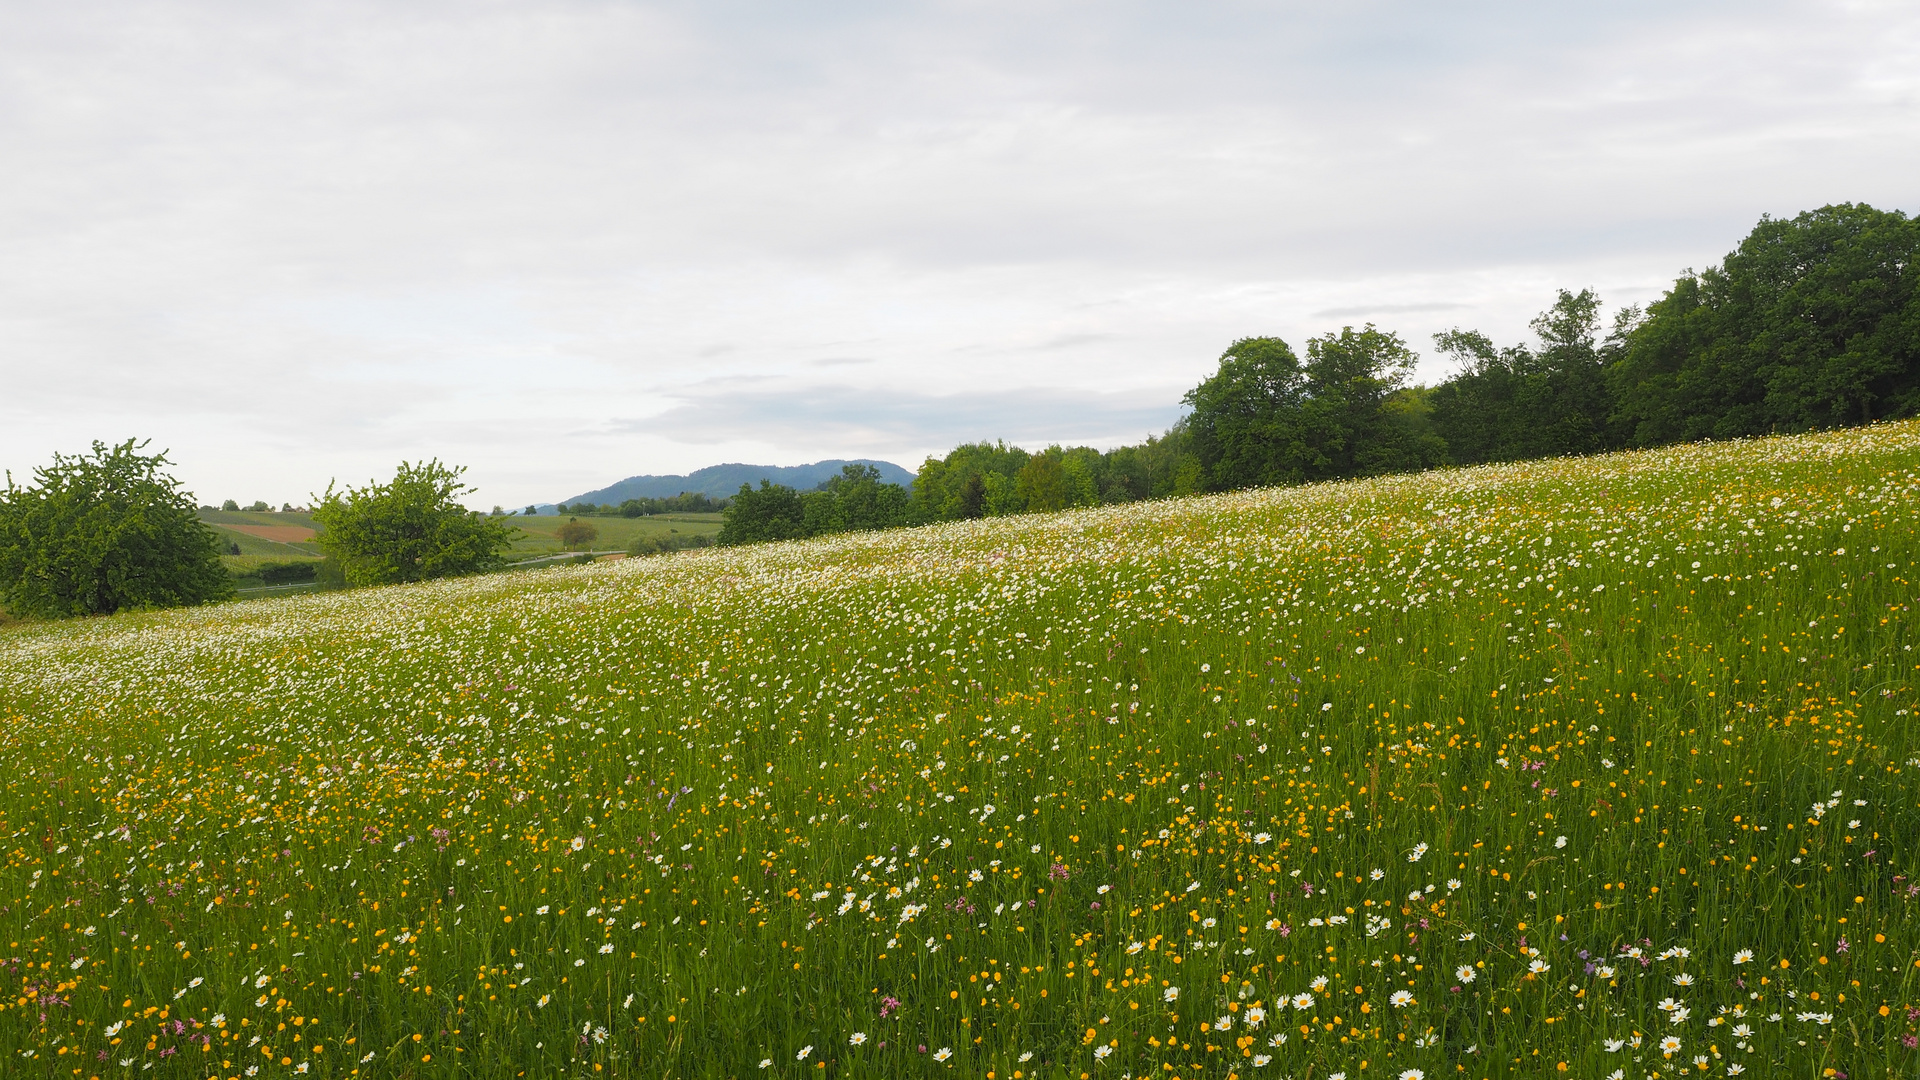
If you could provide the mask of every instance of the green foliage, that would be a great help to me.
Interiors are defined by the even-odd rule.
[[[1618,355],[1639,314],[1633,307],[1620,312],[1613,335],[1603,344],[1597,340],[1600,298],[1589,289],[1576,294],[1561,289],[1555,304],[1531,323],[1542,344],[1538,351],[1521,344],[1500,350],[1481,332],[1457,329],[1435,335],[1436,346],[1461,366],[1457,376],[1432,391],[1433,427],[1452,463],[1467,464],[1600,452],[1620,443],[1611,423],[1612,400],[1607,383],[1606,364]]]
[[[91,453],[69,456],[56,453],[52,465],[35,470],[33,487],[19,488],[10,477],[0,499],[0,600],[14,615],[47,618],[104,614],[131,608],[160,608],[204,603],[231,597],[232,585],[220,559],[221,547],[212,530],[199,521],[193,501],[164,470],[166,454],[142,455],[145,444],[131,440],[112,446],[95,441]]]
[[[1175,494],[1179,455],[1188,442],[1184,422],[1163,436],[1149,437],[1144,443],[1104,453],[1089,447],[1051,446],[1037,454],[1001,442],[968,444],[956,448],[944,458],[928,457],[917,474],[911,496],[915,522],[958,520],[1134,501]]]
[[[710,547],[715,544],[715,537],[705,534],[682,535],[670,533],[636,537],[626,550],[628,555],[638,557],[660,554],[669,554],[677,551]]]
[[[401,463],[392,482],[336,491],[331,484],[311,516],[323,529],[317,541],[331,561],[337,562],[344,581],[352,587],[399,583],[474,573],[499,567],[502,553],[512,542],[514,530],[505,523],[468,510],[455,500],[473,490],[460,482],[465,468],[450,467],[433,460],[418,464]]]
[[[882,482],[878,469],[870,465],[853,463],[843,466],[841,473],[826,480],[814,491],[801,495],[810,536],[852,531],[868,531],[896,527],[910,523],[911,505],[907,492],[900,485]]]
[[[1186,395],[1194,453],[1211,489],[1226,490],[1403,471],[1438,463],[1441,448],[1426,430],[1426,411],[1421,401],[1401,401],[1416,355],[1396,335],[1368,325],[1357,331],[1350,327],[1309,340],[1305,365],[1287,343],[1277,338],[1249,338],[1235,343],[1222,357],[1218,371]]]
[[[1033,456],[1016,478],[1017,497],[1028,512],[1047,512],[1065,509],[1068,504],[1068,491],[1067,476],[1061,464],[1059,455],[1057,451]]]
[[[571,519],[559,527],[557,535],[561,542],[569,549],[590,547],[593,541],[598,538],[599,530],[590,523]]]
[[[280,559],[267,556],[225,556],[221,561],[238,587],[243,588],[306,583],[316,581],[323,560],[312,558]]]
[[[721,546],[803,538],[806,534],[805,513],[798,494],[792,489],[763,479],[757,491],[745,483],[730,501],[717,541]]]
[[[1598,453],[1617,448],[1833,427],[1920,414],[1920,224],[1899,213],[1842,203],[1784,221],[1765,218],[1723,265],[1685,276],[1651,309],[1622,308],[1603,338],[1598,294],[1560,290],[1553,304],[1530,323],[1537,343],[1500,347],[1479,331],[1457,328],[1434,336],[1436,347],[1458,365],[1456,375],[1435,387],[1408,385],[1417,355],[1395,334],[1366,325],[1308,339],[1303,360],[1286,341],[1271,337],[1242,338],[1223,353],[1216,371],[1183,397],[1190,413],[1163,435],[1109,451],[1053,446],[1035,454],[1000,442],[967,444],[922,463],[910,495],[913,521],[937,522],[1413,471],[1444,464],[1475,464]],[[816,535],[852,526],[830,523],[832,507],[779,488],[743,514],[728,543]]]
[[[222,503],[221,508],[223,511],[236,512],[241,509],[236,500],[229,498]]]
[[[583,501],[572,504],[561,504],[556,508],[560,513],[581,516],[616,516],[631,518],[664,514],[715,513],[723,511],[727,503],[725,499],[713,499],[701,492],[683,492],[676,496],[661,498],[629,498],[617,505],[599,504]]]
[[[726,545],[801,538],[853,531],[868,531],[912,524],[914,509],[906,491],[897,484],[883,483],[876,467],[853,462],[811,492],[799,493],[788,487],[763,480],[758,492],[743,483],[739,493],[729,501],[717,542]]]
[[[1008,512],[1013,497],[1011,480],[1027,465],[1030,455],[1023,449],[1000,443],[983,442],[958,446],[944,458],[926,458],[916,475],[911,496],[916,519],[927,522],[975,518]]]
[[[1279,338],[1248,338],[1235,342],[1220,358],[1218,370],[1183,398],[1191,410],[1187,419],[1197,461],[1215,487],[1238,488],[1296,483],[1307,478],[1308,447],[1300,416],[1306,400],[1306,375],[1293,349]]]
[[[1837,204],[1784,220],[1765,218],[1721,266],[1681,277],[1629,336],[1624,353],[1608,374],[1617,402],[1617,415],[1634,445],[1836,427],[1920,413],[1920,222],[1861,204]]]
[[[602,507],[601,512],[606,512],[610,509],[624,517],[635,517],[674,513],[715,513],[723,511],[727,500],[712,498],[701,492],[682,492],[676,496],[665,498],[632,498],[622,501],[617,508]]]

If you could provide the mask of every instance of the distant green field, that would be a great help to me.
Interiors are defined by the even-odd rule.
[[[316,542],[279,540],[253,535],[240,529],[250,527],[319,529],[311,516],[301,513],[263,513],[240,511],[200,511],[200,519],[215,527],[222,540],[239,546],[239,556],[227,555],[228,568],[242,574],[265,562],[320,558],[322,553]],[[590,546],[595,551],[625,551],[638,537],[712,536],[718,533],[722,520],[721,514],[676,514],[643,518],[587,517],[578,519],[593,525],[599,533]],[[521,532],[507,555],[511,558],[567,551],[556,535],[561,525],[573,518],[567,516],[515,517],[509,521]]]
[[[232,525],[280,526],[304,527],[318,531],[319,527],[310,515],[299,512],[263,512],[200,510],[199,517],[204,521],[215,526]]]
[[[604,517],[582,517],[578,519],[594,526],[599,534],[590,546],[597,551],[623,551],[636,539],[643,537],[714,535],[718,533],[723,515],[717,514],[677,514],[638,518]],[[570,520],[570,515],[510,519],[524,535],[514,544],[513,553],[533,554],[566,550],[556,535],[561,525]]]
[[[245,533],[241,528],[297,528],[318,531],[318,527],[309,515],[298,513],[269,513],[238,511],[202,511],[198,512],[201,520],[214,527],[221,540],[238,546],[240,556],[253,559],[256,566],[259,561],[289,560],[321,557],[318,545],[310,541],[284,541]]]

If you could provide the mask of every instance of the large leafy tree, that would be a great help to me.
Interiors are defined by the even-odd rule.
[[[1357,331],[1350,327],[1309,340],[1306,370],[1308,399],[1304,408],[1309,454],[1306,478],[1316,480],[1390,473],[1430,464],[1417,430],[1421,412],[1393,406],[1403,394],[1418,357],[1395,333],[1380,331],[1370,324]]]
[[[17,487],[10,474],[0,498],[0,600],[17,616],[50,617],[104,614],[131,608],[159,608],[203,603],[231,597],[234,587],[219,558],[220,546],[213,531],[198,519],[194,501],[165,470],[166,454],[143,454],[146,444],[130,440],[116,445],[94,442],[91,453],[69,456],[55,453],[52,465],[35,470],[33,485]]]
[[[467,509],[456,500],[475,491],[461,480],[465,470],[433,460],[417,464],[402,462],[390,483],[369,482],[366,487],[337,490],[332,484],[318,500],[312,517],[324,529],[316,540],[332,561],[337,563],[348,585],[361,586],[410,582],[480,572],[498,567],[515,531],[503,521]]]
[[[1553,305],[1530,323],[1539,341],[1537,349],[1523,344],[1498,349],[1485,334],[1457,328],[1434,336],[1437,347],[1461,366],[1456,376],[1432,391],[1432,422],[1454,463],[1467,464],[1597,452],[1616,447],[1621,438],[1610,421],[1613,403],[1604,371],[1639,314],[1636,308],[1623,309],[1611,337],[1600,339],[1600,298],[1589,288],[1576,293],[1562,289]]]
[[[1072,495],[1068,475],[1057,452],[1035,454],[1015,477],[1016,487],[1028,512],[1047,512],[1061,510],[1068,506]]]
[[[911,500],[915,519],[924,522],[965,519],[1010,512],[1021,508],[1008,505],[1015,487],[1014,480],[1031,458],[1025,450],[1000,443],[980,443],[960,445],[943,458],[927,457],[921,466],[912,485]]]
[[[1681,277],[1629,337],[1622,355],[1608,370],[1618,418],[1637,445],[1836,427],[1920,413],[1920,223],[1898,211],[1880,211],[1864,204],[1836,204],[1786,219],[1764,218],[1721,265]]]
[[[1397,335],[1368,325],[1358,331],[1350,327],[1309,340],[1306,364],[1278,337],[1239,340],[1222,355],[1218,371],[1187,394],[1187,434],[1210,488],[1221,490],[1294,483],[1415,468],[1438,461],[1439,443],[1426,434],[1424,399],[1406,397],[1406,381],[1417,357]]]
[[[1221,357],[1216,373],[1187,393],[1183,400],[1192,410],[1186,420],[1191,445],[1209,485],[1220,490],[1294,483],[1306,478],[1310,449],[1301,411],[1307,399],[1307,376],[1294,350],[1280,338],[1259,337],[1236,340]]]
[[[844,466],[840,474],[830,477],[817,488],[801,495],[808,536],[851,531],[865,531],[897,527],[911,522],[912,508],[907,491],[900,485],[882,482],[878,468],[856,463]]]
[[[808,535],[805,508],[798,493],[792,488],[762,479],[758,491],[743,483],[738,493],[729,500],[722,526],[715,539],[721,546],[803,538]]]

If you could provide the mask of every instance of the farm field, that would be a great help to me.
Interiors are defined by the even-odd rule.
[[[239,555],[226,557],[269,561],[291,561],[307,558],[318,558],[323,554],[311,538],[318,528],[308,515],[295,512],[261,512],[202,510],[198,515],[201,520],[214,528],[221,541],[235,543],[240,549]],[[230,562],[229,568],[250,565]]]
[[[635,518],[588,516],[577,519],[595,526],[599,535],[591,544],[595,551],[623,551],[640,537],[664,538],[675,535],[686,537],[701,535],[711,537],[718,533],[723,515],[688,513]],[[509,557],[567,550],[557,536],[558,529],[569,520],[570,515],[555,516],[515,517],[509,521],[524,534],[515,542]]]
[[[238,545],[241,554],[223,556],[230,571],[241,574],[266,562],[320,559],[322,552],[310,536],[318,530],[310,516],[295,512],[202,511],[199,517],[217,530],[220,540]],[[623,551],[640,537],[713,536],[720,530],[721,514],[670,514],[647,518],[589,517],[581,519],[593,525],[600,533],[591,546],[597,551]],[[555,535],[568,516],[514,517],[509,521],[520,533],[505,556],[510,560],[546,554],[557,554],[569,549]]]
[[[1201,1077],[1434,1080],[1444,1077],[1913,1076],[1920,1034],[1920,803],[1913,612],[1920,517],[1920,424],[1151,503],[0,631],[0,963],[16,992],[0,1004],[0,1052],[8,1075],[131,1077]]]

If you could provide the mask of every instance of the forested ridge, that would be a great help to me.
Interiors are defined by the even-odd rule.
[[[1920,221],[1862,204],[1835,204],[1785,219],[1766,217],[1719,264],[1683,273],[1661,299],[1645,308],[1627,306],[1605,326],[1594,290],[1564,291],[1530,324],[1536,341],[1502,346],[1476,330],[1456,328],[1434,336],[1434,348],[1455,363],[1455,375],[1431,388],[1410,382],[1418,354],[1399,335],[1368,324],[1311,337],[1299,351],[1278,337],[1247,337],[1228,346],[1215,373],[1183,397],[1188,413],[1165,434],[1108,451],[1055,445],[1035,453],[999,442],[967,444],[921,465],[910,492],[855,466],[811,493],[763,483],[732,498],[720,543],[740,543],[1408,471],[1841,427],[1920,414],[1920,284],[1914,265]]]

